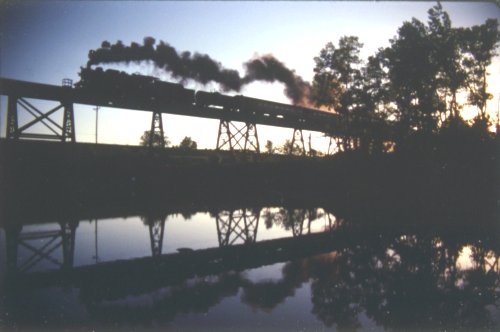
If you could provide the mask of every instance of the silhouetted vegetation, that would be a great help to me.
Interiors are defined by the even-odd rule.
[[[144,131],[144,132],[140,139],[140,145],[143,146],[150,146],[150,142],[152,143],[152,147],[168,147],[170,144],[170,142],[166,136],[162,136],[160,132],[155,131],[153,132],[153,136],[151,139],[151,131],[147,130],[149,131]]]
[[[197,142],[196,142],[190,137],[187,136],[183,138],[184,139],[180,142],[179,147],[180,149],[191,150],[196,150],[197,148]]]
[[[439,2],[428,11],[428,20],[426,24],[414,18],[400,27],[396,36],[390,40],[390,46],[379,50],[365,62],[358,56],[363,44],[354,36],[341,37],[337,46],[329,42],[315,59],[316,64],[312,92],[313,98],[317,106],[324,106],[340,114],[351,128],[384,121],[394,126],[394,139],[400,147],[404,147],[410,137],[417,135],[432,135],[456,129],[451,123],[464,123],[460,115],[465,105],[460,104],[458,98],[466,94],[469,107],[476,107],[479,115],[473,122],[475,127],[482,126],[484,134],[488,134],[488,128],[491,124],[486,109],[486,102],[493,97],[487,91],[487,68],[495,54],[500,37],[497,19],[488,19],[484,24],[466,28],[456,28],[452,27],[450,18]],[[366,135],[360,135],[360,141],[343,138],[344,149],[377,147],[377,151],[382,147],[376,129]]]

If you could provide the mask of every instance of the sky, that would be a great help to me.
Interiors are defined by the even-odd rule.
[[[63,78],[70,78],[76,83],[80,66],[85,66],[89,50],[99,48],[103,40],[113,43],[119,40],[128,45],[132,42],[142,43],[143,38],[147,36],[166,42],[178,50],[204,53],[220,62],[225,68],[234,69],[243,74],[243,63],[258,55],[272,54],[307,81],[313,79],[314,59],[327,42],[337,43],[341,36],[356,35],[364,45],[361,55],[365,59],[380,47],[387,46],[403,22],[415,17],[426,23],[428,11],[436,2],[367,2],[300,2],[210,2],[128,1],[7,1],[0,2],[0,77],[60,85]],[[100,143],[138,145],[143,132],[150,127],[152,113],[101,108],[99,112],[98,138]],[[174,146],[186,136],[192,137],[200,148],[215,148],[219,121],[163,114],[165,133]],[[500,8],[492,2],[443,2],[443,7],[450,15],[453,26],[469,26],[483,23],[488,18],[500,18]],[[75,110],[76,136],[77,142],[94,142],[96,113],[91,106],[76,105]],[[248,96],[280,102],[289,103],[283,92],[283,84],[255,82],[245,87],[240,93]],[[269,139],[277,146],[292,138],[292,129],[257,126],[261,147]],[[500,92],[500,57],[496,56],[490,68],[489,91],[495,96],[489,103],[489,110],[496,114]],[[146,65],[123,66],[113,68],[145,74],[159,74]],[[311,134],[313,148],[323,151],[327,140],[319,133],[305,133],[306,139]],[[0,135],[5,136],[6,100],[3,96],[0,101]],[[215,91],[218,86],[189,83],[185,87],[198,90]],[[20,123],[30,121],[30,115],[20,116]],[[49,110],[52,104],[40,103],[40,109]]]

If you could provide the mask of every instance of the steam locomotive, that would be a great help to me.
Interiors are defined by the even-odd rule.
[[[75,84],[76,89],[100,99],[110,105],[121,105],[141,103],[151,105],[164,105],[170,103],[185,104],[205,108],[218,109],[222,111],[275,119],[285,119],[300,122],[309,122],[334,121],[338,117],[332,113],[253,98],[240,95],[232,96],[225,95],[215,92],[196,91],[184,88],[181,84],[166,82],[153,77],[127,73],[109,69],[105,71],[101,68],[92,69],[87,67],[80,70],[80,81]]]
[[[110,105],[126,103],[132,101],[140,101],[144,103],[163,103],[170,102],[193,103],[195,94],[194,90],[185,89],[182,85],[163,81],[153,77],[134,74],[131,75],[120,71],[109,69],[105,71],[100,67],[95,69],[87,68],[82,68],[80,72],[80,81],[75,84],[75,88],[92,95],[94,97],[105,100]]]

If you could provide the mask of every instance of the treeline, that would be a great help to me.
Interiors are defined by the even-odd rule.
[[[330,109],[340,114],[354,127],[363,123],[387,123],[393,128],[393,140],[398,147],[404,147],[408,140],[412,140],[416,137],[431,137],[446,131],[469,131],[485,138],[493,137],[490,128],[495,120],[486,111],[487,102],[493,97],[488,91],[488,67],[492,62],[500,37],[497,19],[488,19],[482,24],[466,28],[453,26],[448,14],[439,3],[428,10],[428,22],[424,23],[415,18],[402,24],[395,37],[390,40],[390,46],[380,49],[365,61],[360,58],[360,51],[363,45],[356,36],[343,36],[336,45],[329,42],[315,59],[316,64],[311,94],[316,106]],[[380,132],[373,130],[359,140],[344,138],[339,142],[344,149],[358,148],[388,150],[379,142],[385,139]],[[461,114],[465,106],[476,108],[478,115],[471,121],[465,121]]]

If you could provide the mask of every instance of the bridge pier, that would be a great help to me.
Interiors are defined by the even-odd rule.
[[[219,212],[216,216],[216,221],[219,246],[224,247],[232,245],[239,240],[246,244],[251,243],[255,243],[257,235],[260,214],[260,210],[256,211],[251,211],[243,208],[242,210],[226,211]]]
[[[306,154],[306,150],[303,135],[302,129],[297,129],[296,127],[294,130],[289,153],[290,155],[293,154],[294,148],[296,145],[298,149],[301,149],[301,153],[304,157]]]
[[[61,230],[52,230],[22,233],[22,226],[11,226],[6,229],[7,255],[7,264],[9,273],[15,274],[19,272],[22,273],[28,271],[43,261],[49,262],[63,270],[69,269],[73,267],[76,229],[78,225],[78,221],[59,223]],[[32,253],[24,262],[18,263],[18,253],[20,246]],[[62,251],[62,261],[53,256],[60,247]]]
[[[260,153],[260,148],[257,131],[257,126],[253,123],[246,123],[239,129],[232,121],[220,119],[216,150],[222,150],[226,148],[231,151],[238,149],[245,151],[255,151],[256,153]]]
[[[157,257],[161,256],[164,236],[164,231],[166,219],[166,215],[164,216],[153,216],[149,215],[142,218],[144,224],[148,226],[149,230],[152,257]]]
[[[151,127],[148,144],[149,147],[153,147],[155,143],[155,133],[159,134],[161,138],[158,142],[161,148],[165,148],[165,143],[163,125],[162,117],[162,113],[161,113],[157,111],[153,111],[152,118]]]
[[[8,95],[7,123],[6,134],[6,138],[16,140],[21,138],[51,140],[58,140],[62,142],[75,142],[75,132],[73,102],[66,100],[59,100],[60,104],[45,112],[39,109],[26,99],[15,95]],[[20,127],[18,121],[18,114],[21,108],[31,115],[34,119]],[[39,123],[43,124],[52,134],[40,133],[26,133],[25,131],[30,128]],[[61,109],[63,109],[63,120],[62,125],[49,117]],[[64,81],[65,86],[62,88],[71,88],[71,81]]]

